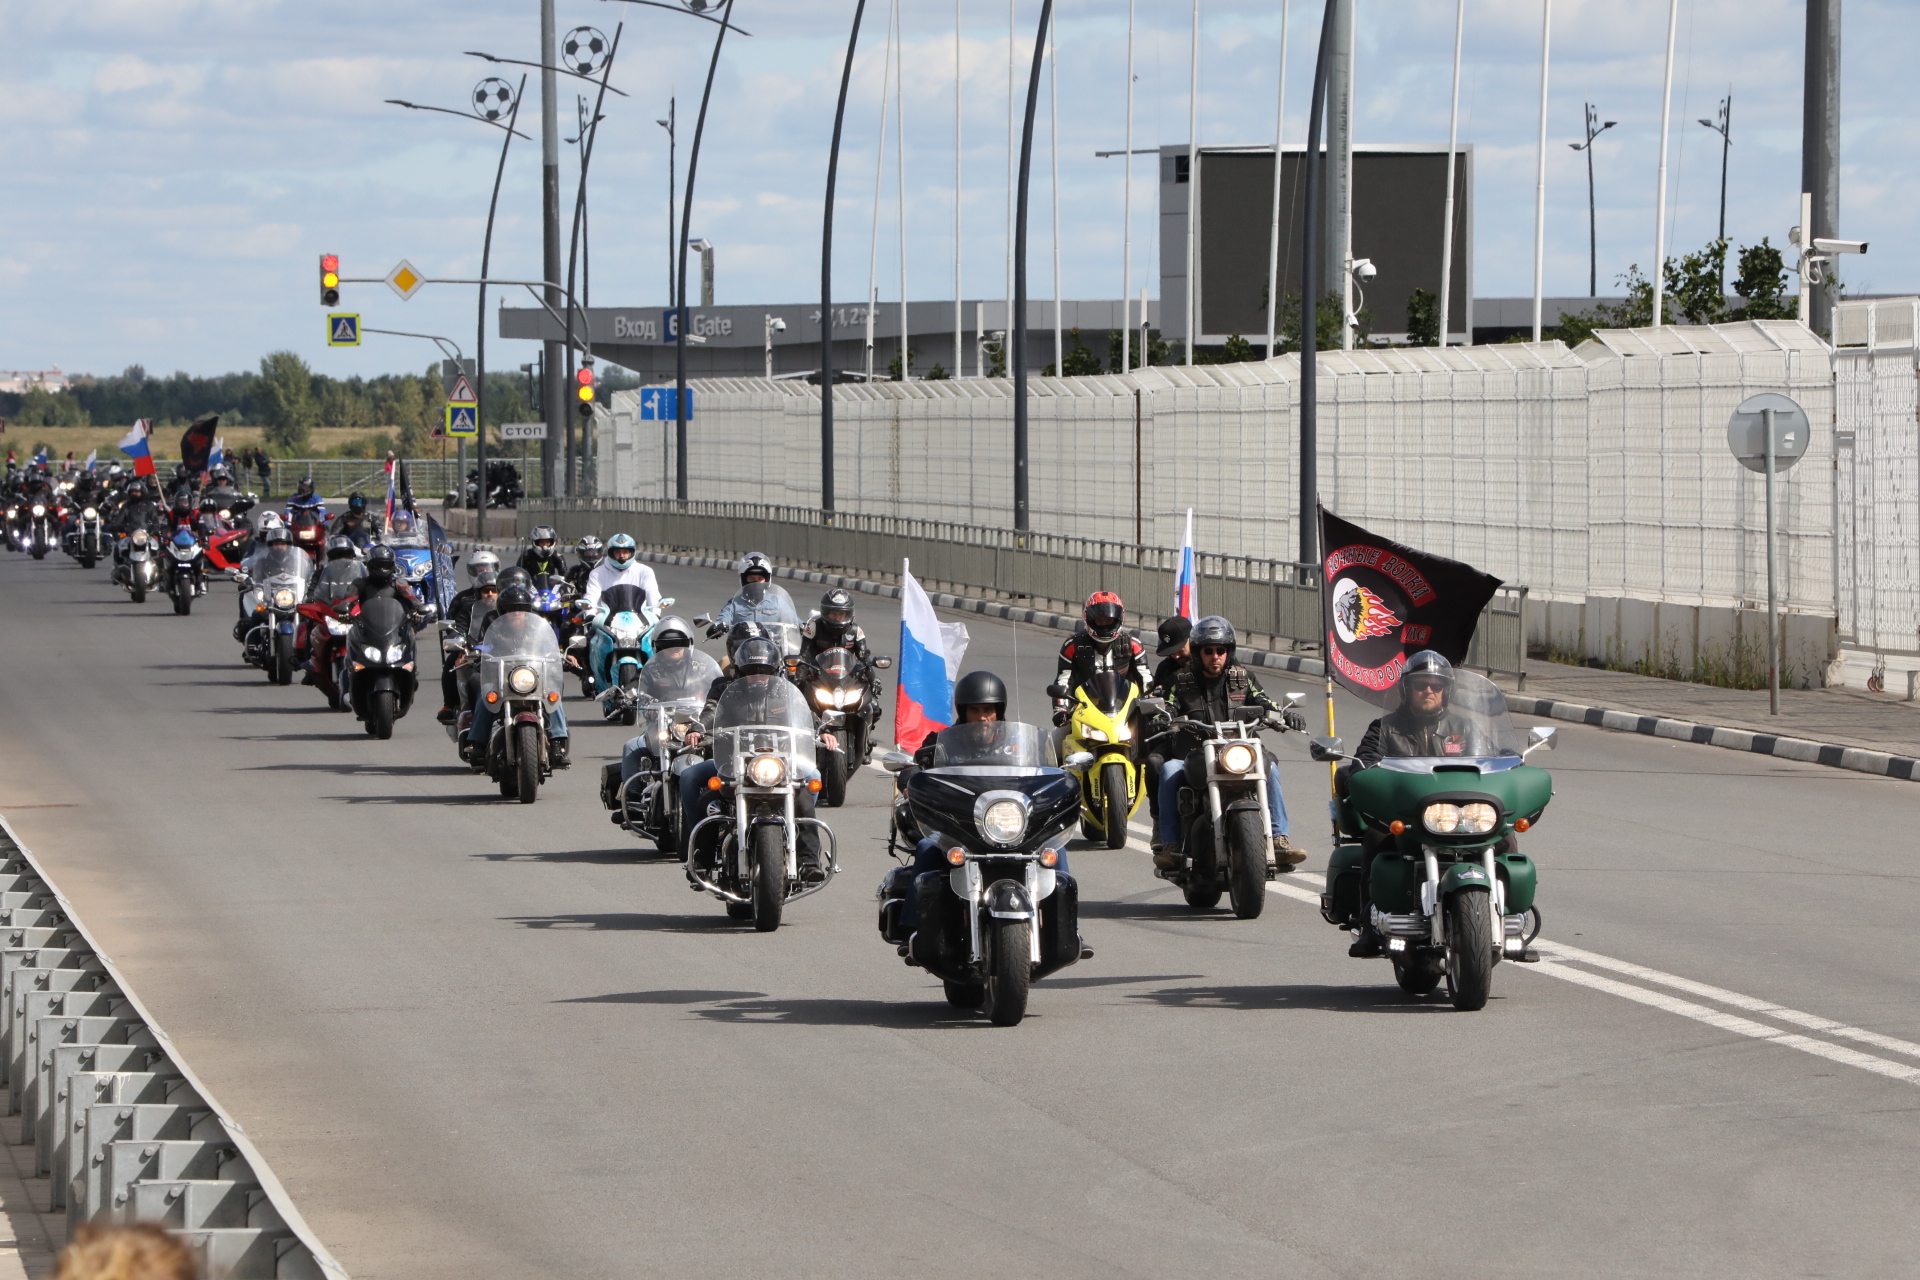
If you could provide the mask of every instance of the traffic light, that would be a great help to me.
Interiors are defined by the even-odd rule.
[[[322,254],[320,258],[320,298],[322,305],[330,307],[339,305],[339,260],[336,254]]]
[[[590,417],[594,414],[595,384],[595,376],[591,365],[584,365],[576,372],[578,405],[579,414],[583,417]]]

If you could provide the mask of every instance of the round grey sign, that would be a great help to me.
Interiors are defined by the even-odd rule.
[[[1790,469],[1806,453],[1811,433],[1810,420],[1802,407],[1788,396],[1777,393],[1758,393],[1741,402],[1730,418],[1727,433],[1729,448],[1742,465],[1755,472],[1766,471],[1766,422],[1771,418],[1773,437],[1774,472]]]

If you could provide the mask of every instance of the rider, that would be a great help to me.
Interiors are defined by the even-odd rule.
[[[545,574],[564,576],[566,569],[564,557],[557,544],[557,536],[552,526],[540,525],[532,530],[528,546],[518,559],[518,566],[526,570],[530,577]]]
[[[863,629],[854,623],[854,603],[851,593],[842,588],[833,588],[822,596],[819,611],[802,626],[802,644],[800,657],[803,662],[810,662],[820,653],[830,649],[843,648],[850,650],[861,663],[871,666],[872,655]]]
[[[1242,706],[1281,713],[1289,730],[1304,731],[1305,721],[1298,713],[1272,701],[1247,669],[1233,661],[1238,639],[1229,621],[1217,615],[1201,618],[1191,632],[1192,659],[1175,677],[1169,699],[1173,716],[1213,724],[1227,723]],[[1153,849],[1155,866],[1165,871],[1180,867],[1183,857],[1177,795],[1183,776],[1191,765],[1197,778],[1202,770],[1198,757],[1198,741],[1190,731],[1176,731],[1160,773],[1159,838]],[[1292,845],[1287,835],[1289,824],[1276,762],[1268,756],[1267,789],[1273,853],[1281,868],[1303,863],[1306,854]]]
[[[195,506],[191,490],[183,487],[175,490],[171,507],[168,516],[168,527],[171,532],[185,528],[190,530],[195,522]]]
[[[549,704],[550,761],[555,769],[564,769],[570,767],[569,732],[562,703],[556,700]],[[483,699],[476,699],[468,739],[473,749],[483,753],[489,748],[496,709]],[[538,616],[531,590],[522,584],[502,589],[499,595],[497,618],[512,613],[529,613]]]
[[[1190,639],[1194,622],[1182,614],[1162,619],[1158,629],[1158,646],[1155,653],[1161,660],[1156,667],[1149,690],[1155,696],[1164,698],[1169,695],[1177,672],[1188,664],[1191,654]],[[1145,742],[1144,777],[1150,780],[1160,777],[1166,760],[1167,741],[1162,737]],[[1153,784],[1147,787],[1151,823],[1157,827],[1159,812],[1159,788]]]
[[[771,582],[773,566],[769,557],[760,551],[750,551],[744,555],[737,566],[743,590],[724,605],[709,628],[708,637],[716,637],[724,633],[736,622],[745,620],[766,621],[764,600],[771,598],[776,606],[782,601],[793,622],[798,623],[797,612],[785,590]],[[757,584],[761,589],[758,593],[750,589]]]
[[[143,528],[153,532],[161,527],[166,516],[147,481],[137,478],[130,489],[128,499],[114,515],[109,524],[110,531],[119,535],[131,534],[134,530]]]
[[[312,475],[302,477],[293,495],[288,499],[287,516],[289,523],[296,511],[309,511],[318,510],[323,521],[326,515],[323,501],[316,491]]]
[[[463,635],[472,635],[475,630],[475,618],[480,619],[481,626],[495,612],[500,589],[498,573],[491,567],[475,571],[473,585],[455,596],[449,607],[448,622]],[[447,650],[443,648],[441,683],[444,704],[437,716],[438,723],[451,724],[457,722],[459,710],[469,701],[462,697],[463,661],[447,661]],[[487,555],[497,566],[497,558],[489,552],[475,555]]]
[[[639,588],[650,603],[660,600],[660,590],[652,567],[637,560],[637,545],[630,535],[619,533],[608,539],[606,557],[586,575],[581,605],[584,611],[590,615],[598,606],[602,595],[608,588],[618,585],[630,585]]]
[[[1132,681],[1143,693],[1146,685],[1144,646],[1125,631],[1124,604],[1117,593],[1102,590],[1090,595],[1083,609],[1083,626],[1060,648],[1055,681],[1065,686],[1066,696],[1055,701],[1054,725],[1065,726],[1070,718],[1073,693],[1097,672],[1112,672]]]
[[[1473,722],[1450,709],[1455,677],[1451,662],[1435,650],[1422,650],[1409,658],[1399,680],[1399,706],[1371,722],[1356,753],[1359,768],[1374,767],[1385,757],[1433,757],[1486,754]]]
[[[428,617],[426,607],[401,573],[393,549],[383,544],[377,544],[368,550],[365,561],[367,575],[356,584],[357,598],[363,606],[371,599],[381,596],[396,600],[406,609],[410,621],[417,625]]]
[[[347,510],[333,520],[330,532],[335,536],[349,537],[357,545],[368,545],[381,534],[379,517],[368,509],[367,498],[356,490],[348,497]]]
[[[580,538],[575,546],[579,563],[566,571],[566,579],[575,596],[584,593],[588,577],[604,558],[606,549],[599,538],[589,534]]]
[[[668,616],[660,621],[653,633],[654,652],[649,661],[649,672],[657,668],[663,673],[669,673],[696,659],[699,651],[693,648],[692,625],[679,616]],[[617,771],[620,783],[625,784],[639,769],[639,761],[642,756],[655,754],[654,742],[644,734],[628,740],[624,745]],[[617,810],[612,819],[618,825],[622,820],[622,815]],[[670,674],[665,678],[676,678]]]

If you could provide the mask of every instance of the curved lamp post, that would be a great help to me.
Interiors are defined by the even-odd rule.
[[[834,377],[832,347],[831,267],[834,205],[838,162],[850,77],[866,0],[857,0],[839,91],[830,147],[823,214],[822,281],[822,301],[820,315],[821,354],[821,442],[822,510],[831,513],[835,507],[834,435]],[[903,331],[901,348],[904,354],[906,338]]]
[[[1029,431],[1027,396],[1028,361],[1027,288],[1027,234],[1031,157],[1036,108],[1042,67],[1047,47],[1053,0],[1043,0],[1027,91],[1018,173],[1014,254],[1014,313],[1012,319],[1014,398],[1014,521],[1017,532],[1030,528]]]

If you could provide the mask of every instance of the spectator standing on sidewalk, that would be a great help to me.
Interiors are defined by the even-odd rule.
[[[264,449],[256,446],[253,453],[253,463],[258,474],[266,497],[273,497],[272,474],[272,463]]]

